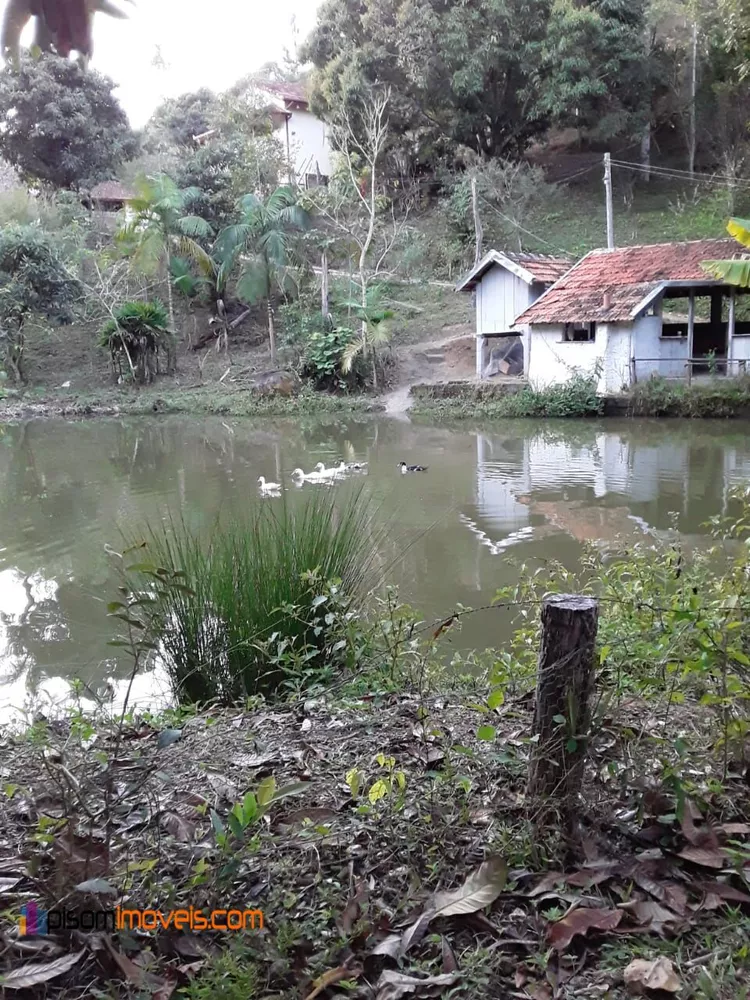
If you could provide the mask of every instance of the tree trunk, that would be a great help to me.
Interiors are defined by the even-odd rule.
[[[174,300],[171,273],[171,255],[168,253],[166,262],[167,266],[167,289],[168,309],[169,323],[171,332],[176,335],[176,323],[174,307]]]
[[[327,250],[325,248],[322,253],[321,262],[321,310],[324,323],[327,323],[330,311],[329,304],[329,279],[328,256]]]
[[[477,184],[476,176],[472,176],[471,181],[472,206],[475,235],[475,257],[474,266],[476,267],[482,258],[483,242],[483,228],[479,211]]]
[[[542,611],[542,634],[539,661],[533,733],[536,741],[532,746],[529,773],[528,796],[545,819],[541,822],[561,821],[564,830],[569,834],[574,830],[585,761],[590,717],[590,697],[593,685],[594,651],[598,622],[598,602],[591,598],[573,595],[555,595],[544,599]]]
[[[276,348],[276,342],[273,309],[270,297],[267,300],[267,307],[268,327],[270,352],[272,364],[276,364],[277,357]]]
[[[643,174],[645,181],[649,182],[651,178],[651,145],[652,141],[651,124],[649,120],[646,124],[642,133],[640,146],[641,164],[644,169]]]

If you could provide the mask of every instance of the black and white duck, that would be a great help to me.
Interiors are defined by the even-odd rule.
[[[412,473],[420,473],[428,471],[428,467],[420,465],[409,465],[402,461],[398,466],[403,474]]]

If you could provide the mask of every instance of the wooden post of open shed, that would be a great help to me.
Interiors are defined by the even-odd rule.
[[[568,833],[573,830],[582,782],[591,712],[590,703],[594,678],[594,665],[599,606],[595,599],[578,595],[555,595],[544,598],[542,610],[542,631],[538,670],[532,747],[527,795],[537,815],[556,816]]]

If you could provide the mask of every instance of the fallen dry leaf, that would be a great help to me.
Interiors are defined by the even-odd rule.
[[[733,837],[750,835],[750,824],[737,822],[722,824],[719,829],[729,837]]]
[[[396,959],[400,956],[402,935],[396,933],[389,935],[381,941],[371,950],[370,955],[378,955],[387,956]]]
[[[735,903],[742,903],[746,904],[750,903],[750,895],[747,893],[717,880],[711,880],[707,881],[702,881],[694,884],[694,888],[708,895],[715,896],[719,901],[720,906],[722,902]],[[711,907],[705,905],[705,899],[701,908],[706,909],[714,909],[718,906]]]
[[[703,867],[722,869],[727,863],[727,858],[720,850],[689,846],[683,849],[678,855],[682,859]]]
[[[453,985],[459,978],[459,973],[442,974],[419,979],[391,970],[384,970],[377,984],[378,989],[377,1000],[398,1000],[408,994],[417,994],[432,987]]]
[[[106,875],[109,871],[109,854],[105,843],[90,837],[77,836],[69,826],[55,839],[53,850],[55,859],[66,880],[81,882],[94,877]]]
[[[399,951],[399,957],[405,956],[410,947],[417,944],[421,941],[425,934],[431,921],[435,915],[432,910],[427,910],[421,914],[419,918],[402,933]]]
[[[624,982],[630,991],[637,994],[643,994],[649,991],[663,991],[676,994],[681,988],[681,982],[674,969],[671,961],[663,955],[652,961],[641,959],[635,959],[626,967],[623,974]]]
[[[445,937],[441,937],[441,946],[442,968],[444,973],[452,973],[458,971],[458,963],[454,952],[450,944]]]
[[[313,989],[306,997],[305,1000],[313,1000],[326,990],[329,986],[346,979],[353,979],[358,977],[360,973],[358,969],[345,966],[341,966],[336,968],[329,970],[312,983]]]
[[[30,988],[51,980],[67,972],[75,966],[85,952],[80,951],[65,955],[50,962],[27,964],[17,969],[13,969],[0,978],[0,986],[5,989],[13,990]]]
[[[534,888],[527,893],[528,898],[533,898],[537,896],[550,891],[559,883],[565,883],[566,877],[563,873],[557,872],[549,872],[538,882]]]
[[[195,824],[191,822],[176,812],[169,812],[162,815],[161,820],[161,824],[164,829],[178,841],[184,843],[190,843],[193,841],[195,832]]]
[[[297,825],[301,825],[307,820],[316,825],[323,823],[337,816],[336,810],[329,808],[311,806],[307,808],[303,807],[278,818],[274,824],[280,828],[288,828]]]
[[[559,951],[566,949],[576,935],[585,935],[591,930],[605,931],[614,930],[619,924],[623,915],[621,910],[603,909],[578,908],[570,911],[565,917],[549,926],[547,934],[548,943],[554,948]]]
[[[148,990],[152,993],[163,988],[167,985],[165,980],[150,973],[137,964],[121,952],[116,949],[108,938],[104,937],[102,939],[106,948],[127,981],[144,990]]]
[[[502,892],[507,880],[507,866],[503,858],[495,857],[486,861],[474,872],[466,880],[458,889],[435,893],[428,906],[434,917],[473,913],[491,904]]]
[[[362,911],[362,906],[367,898],[367,888],[364,883],[360,883],[357,888],[353,897],[349,899],[342,914],[340,922],[340,928],[344,934],[349,935],[357,922],[360,918]]]
[[[665,937],[665,930],[673,931],[680,925],[681,921],[677,914],[653,900],[633,900],[620,906],[619,908],[631,914],[638,926],[637,930],[646,929]]]

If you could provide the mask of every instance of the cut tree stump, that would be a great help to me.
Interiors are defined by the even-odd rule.
[[[528,795],[540,818],[556,816],[569,834],[574,829],[587,747],[599,606],[595,599],[578,595],[555,595],[544,598],[542,609],[542,633],[538,669],[532,748],[529,773]]]

